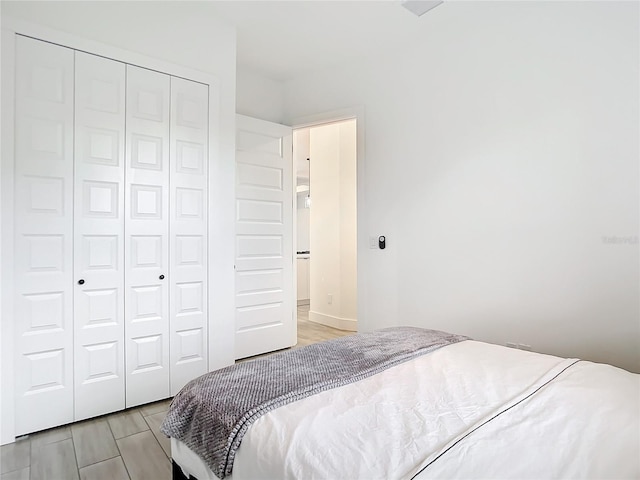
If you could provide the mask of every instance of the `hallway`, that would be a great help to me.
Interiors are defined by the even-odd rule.
[[[309,305],[299,305],[297,308],[298,321],[297,322],[297,334],[298,344],[293,348],[298,348],[304,346],[356,333],[354,332],[340,330],[309,321]]]

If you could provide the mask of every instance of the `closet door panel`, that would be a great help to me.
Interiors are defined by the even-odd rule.
[[[76,51],[75,82],[76,88],[75,111],[74,282],[75,420],[80,420],[125,408],[124,321],[124,225],[125,67],[123,63]]]
[[[20,435],[73,421],[73,289],[72,285],[73,151],[74,56],[72,50],[21,36],[16,36],[15,196],[15,354],[16,434]]]
[[[171,261],[170,274],[171,393],[175,395],[188,381],[207,372],[207,245],[208,111],[208,86],[172,76],[171,81],[171,163],[170,206]]]
[[[169,380],[170,369],[169,358],[169,204],[169,182],[170,76],[137,67],[127,65],[126,158],[125,225],[126,238],[125,275],[126,293],[125,298],[126,320],[126,406],[129,407],[165,398],[170,395]]]

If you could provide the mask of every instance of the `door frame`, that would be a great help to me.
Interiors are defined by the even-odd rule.
[[[360,333],[361,318],[367,318],[367,294],[365,278],[367,278],[367,263],[365,259],[369,249],[367,231],[365,175],[366,170],[365,141],[365,106],[355,106],[293,118],[290,123],[293,131],[304,128],[315,127],[348,120],[356,120],[356,163],[357,217],[357,275],[356,284],[357,306],[357,328]],[[294,233],[297,233],[297,219],[294,215]],[[297,197],[294,189],[294,214],[296,208]],[[294,288],[294,295],[297,295],[296,288]],[[298,301],[295,296],[293,301]]]
[[[214,76],[207,73],[39,25],[4,16],[2,20],[2,83],[2,128],[1,132],[2,144],[0,170],[0,191],[2,210],[0,221],[0,262],[2,266],[0,281],[0,375],[2,386],[0,397],[0,445],[13,442],[15,438],[15,401],[13,361],[14,313],[12,280],[14,271],[13,253],[14,233],[14,185],[14,162],[15,36],[21,35],[175,76],[205,84],[209,86],[209,147],[208,156],[209,168],[208,191],[208,264],[209,278],[207,296],[209,303],[208,328],[208,367],[209,371],[233,364],[235,347],[234,322],[223,320],[233,318],[235,307],[234,301],[235,279],[233,264],[235,245],[235,224],[233,211],[227,207],[234,202],[235,166],[229,167],[220,153],[220,81]],[[235,139],[225,139],[225,144],[235,144]]]

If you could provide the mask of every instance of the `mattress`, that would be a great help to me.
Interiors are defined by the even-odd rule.
[[[233,480],[263,478],[293,479],[490,478],[640,478],[640,376],[608,365],[538,354],[469,340],[454,344],[396,366],[363,380],[314,395],[265,413],[249,428],[237,452],[232,475]],[[172,439],[172,457],[185,473],[201,480],[217,478],[197,456],[177,440]]]

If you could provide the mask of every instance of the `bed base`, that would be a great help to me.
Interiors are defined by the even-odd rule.
[[[172,480],[199,480],[194,477],[190,475],[188,476],[185,475],[181,467],[173,460],[172,461]]]

